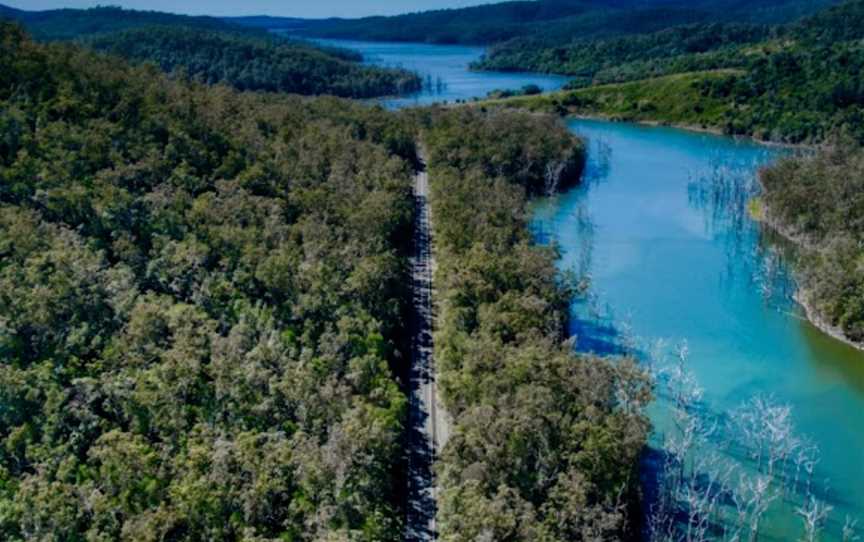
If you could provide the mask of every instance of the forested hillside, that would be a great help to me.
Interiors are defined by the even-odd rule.
[[[194,17],[161,12],[128,10],[117,7],[99,7],[88,9],[65,9],[38,11],[21,10],[7,7],[0,4],[0,18],[15,20],[23,24],[34,39],[47,41],[70,40],[86,35],[98,34],[155,25],[175,25],[216,30],[238,30],[237,26],[217,18],[204,16]]]
[[[580,51],[561,60],[585,71],[585,79],[576,82],[577,89],[550,96],[513,99],[510,105],[563,112],[603,115],[615,119],[665,122],[716,129],[729,134],[752,135],[762,139],[795,143],[823,141],[838,131],[844,131],[864,143],[864,49],[860,40],[864,35],[864,1],[853,0],[791,25],[780,28],[758,30],[758,27],[730,27],[721,25],[671,30],[651,35],[589,45],[597,54],[592,61]],[[694,33],[697,51],[688,53],[681,50],[689,41],[683,38],[679,46],[666,37]],[[749,44],[751,38],[763,33],[767,39]],[[731,33],[733,40],[718,39]]]
[[[151,67],[136,68],[68,46],[34,45],[14,25],[0,24],[0,323],[0,526],[4,540],[399,540],[402,514],[397,505],[405,398],[396,381],[407,285],[405,253],[412,218],[411,171],[414,131],[392,114],[340,100],[245,94],[169,80]]]
[[[789,47],[793,41],[805,46],[829,45],[837,41],[849,41],[861,36],[861,11],[854,0],[832,9],[825,9],[794,23],[778,25],[730,23],[722,21],[729,17],[714,17],[711,21],[687,25],[671,21],[659,31],[600,39],[590,35],[580,35],[570,41],[547,31],[542,35],[513,40],[491,47],[486,56],[473,66],[478,69],[533,71],[578,75],[582,84],[616,82],[715,67],[746,66],[755,54],[753,46],[758,45],[776,50]]]
[[[307,95],[329,94],[343,97],[364,98],[408,93],[420,90],[422,82],[418,75],[401,69],[384,69],[360,65],[357,58],[337,50],[321,50],[309,44],[285,40],[281,38],[183,27],[160,26],[143,28],[97,36],[84,42],[93,49],[132,60],[153,62],[169,73],[182,68],[190,77],[208,84],[224,83],[241,90],[295,93]]]
[[[50,41],[61,40],[74,40],[96,50],[138,62],[153,62],[169,73],[177,71],[208,84],[228,84],[240,90],[296,93],[307,95],[329,94],[342,97],[367,98],[408,93],[420,90],[423,81],[416,74],[400,69],[388,69],[361,65],[362,57],[348,51],[283,39],[262,30],[249,29],[212,17],[191,17],[155,12],[146,12],[114,8],[72,9],[32,12],[2,8],[0,16],[18,21],[38,39]]]
[[[785,22],[816,11],[823,7],[834,4],[839,0],[772,0],[755,3],[739,0],[701,0],[696,2],[680,0],[540,0],[535,2],[506,2],[459,9],[430,11],[389,17],[372,17],[361,19],[333,19],[321,21],[308,21],[298,27],[296,19],[289,22],[293,29],[311,35],[325,37],[397,41],[417,41],[441,43],[493,44],[520,37],[529,37],[554,47],[589,38],[656,31],[676,25],[712,21],[766,23]]]
[[[402,539],[406,397],[399,385],[408,338],[403,324],[411,297],[407,261],[413,211],[411,182],[417,131],[423,131],[430,150],[443,309],[439,341],[447,401],[457,415],[455,434],[441,461],[443,529],[455,540],[475,540],[478,535],[566,541],[582,531],[619,537],[635,480],[634,469],[647,429],[641,410],[649,395],[648,382],[628,364],[575,356],[562,336],[572,287],[555,270],[553,250],[533,246],[525,221],[526,197],[577,181],[584,161],[582,145],[552,118],[510,113],[483,115],[469,111],[396,113],[335,99],[246,93],[166,77],[152,66],[134,66],[69,45],[32,43],[15,24],[0,26],[0,394],[0,528],[5,540],[209,540],[378,541]]]
[[[706,0],[679,6],[674,2],[657,2],[662,7],[633,9],[605,14],[590,13],[590,17],[580,26],[577,19],[567,19],[544,26],[542,30],[494,45],[483,60],[475,64],[476,69],[536,71],[593,77],[597,71],[636,61],[652,60],[730,48],[737,45],[768,40],[772,31],[767,25],[775,26],[780,23],[787,23],[817,12],[840,1],[799,2],[779,0],[772,2],[740,2],[729,0]]]
[[[429,150],[432,212],[438,268],[435,279],[440,308],[435,340],[439,383],[449,412],[454,416],[453,432],[437,466],[441,490],[438,517],[442,539],[454,542],[484,540],[618,540],[634,525],[627,522],[639,480],[635,469],[649,428],[641,410],[652,395],[647,378],[629,362],[574,355],[571,343],[565,341],[566,323],[575,285],[558,274],[554,249],[534,245],[527,224],[526,198],[577,181],[584,163],[583,143],[549,118],[522,113],[483,114],[468,109],[433,112],[423,139]]]
[[[802,286],[801,300],[807,305],[813,320],[860,344],[864,342],[864,269],[861,264],[864,259],[864,224],[861,211],[864,206],[864,149],[850,142],[840,139],[815,155],[788,158],[761,172],[761,180],[764,190],[763,200],[767,223],[797,243],[801,252],[797,265]]]
[[[639,79],[676,72],[693,71],[698,67],[725,67],[744,64],[746,60],[734,54],[742,44],[753,44],[772,39],[781,33],[781,29],[768,25],[756,25],[733,23],[702,23],[666,28],[660,31],[632,36],[583,41],[546,48],[545,40],[537,39],[516,40],[490,48],[486,56],[473,65],[475,69],[506,71],[531,71],[557,73],[575,76],[575,87]]]

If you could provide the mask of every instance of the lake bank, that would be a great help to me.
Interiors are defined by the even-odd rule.
[[[844,331],[827,320],[820,310],[816,308],[812,298],[813,293],[798,281],[798,287],[794,297],[797,304],[801,307],[808,322],[830,337],[860,351],[864,352],[864,343],[860,343],[850,339]],[[770,208],[762,216],[753,218],[793,245],[799,250],[819,250],[816,246],[800,235],[796,234],[787,226],[771,215]],[[800,277],[802,273],[801,269],[796,271],[794,261],[792,264],[793,272]]]

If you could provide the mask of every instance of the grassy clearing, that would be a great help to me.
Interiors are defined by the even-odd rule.
[[[569,91],[563,91],[537,96],[525,96],[480,102],[480,105],[527,109],[531,111],[554,112],[561,114],[602,116],[612,120],[672,124],[704,129],[723,130],[727,113],[734,105],[727,99],[713,98],[702,91],[708,82],[723,80],[741,73],[739,70],[722,70],[685,73],[625,83],[601,85]]]

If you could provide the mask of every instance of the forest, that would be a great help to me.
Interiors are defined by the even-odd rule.
[[[704,63],[708,53],[735,51],[739,45],[757,43],[773,38],[779,28],[768,25],[711,22],[677,26],[650,33],[596,40],[588,40],[545,48],[543,39],[531,39],[515,40],[491,47],[483,59],[473,65],[474,69],[505,71],[531,71],[566,74],[576,77],[570,87],[643,79],[648,77],[697,70],[693,66],[668,67],[670,63],[679,63],[686,59],[692,63],[699,58]],[[731,58],[723,66],[742,64],[742,59],[732,55],[722,55]],[[637,65],[643,69],[634,70]]]
[[[445,491],[440,519],[451,540],[473,540],[482,533],[527,539],[568,540],[580,533],[617,536],[627,531],[636,496],[636,461],[649,429],[641,409],[650,397],[650,382],[630,363],[574,355],[564,336],[569,301],[578,289],[555,269],[555,250],[534,246],[526,222],[526,198],[578,183],[584,163],[584,146],[555,117],[509,112],[427,110],[399,113],[335,98],[244,92],[163,75],[154,65],[135,65],[76,46],[33,42],[17,24],[1,23],[0,28],[0,346],[0,530],[7,540],[203,540],[382,541],[402,539],[406,400],[401,383],[407,368],[408,257],[414,208],[411,189],[418,135],[428,145],[442,269],[436,278],[444,307],[437,336],[448,405],[457,415],[456,435],[439,464]]]
[[[360,65],[357,58],[335,50],[323,50],[306,43],[286,40],[282,38],[184,27],[157,26],[134,29],[92,37],[83,43],[96,50],[135,61],[153,62],[169,73],[181,70],[190,77],[206,84],[226,84],[240,90],[293,93],[307,95],[327,94],[351,98],[363,98],[410,93],[420,90],[423,83],[417,74],[400,69],[387,69]]]
[[[432,111],[423,133],[433,182],[431,200],[436,254],[439,264],[435,279],[439,310],[435,339],[439,384],[454,422],[453,433],[437,465],[441,492],[438,516],[442,539],[453,541],[498,540],[613,540],[632,533],[636,518],[637,464],[649,427],[642,410],[651,397],[651,382],[630,360],[611,360],[576,354],[565,336],[570,302],[579,289],[574,278],[558,274],[555,249],[535,245],[527,224],[527,198],[577,183],[584,163],[584,143],[547,117],[515,112],[490,114],[466,109]]]
[[[125,30],[147,26],[179,26],[218,30],[241,30],[238,26],[213,17],[201,16],[195,17],[162,12],[129,10],[117,7],[105,6],[88,9],[63,9],[39,11],[30,11],[11,8],[0,4],[0,18],[15,20],[27,28],[29,34],[35,39],[41,41],[53,41],[72,40],[82,36],[100,34]]]
[[[864,259],[864,224],[861,211],[864,206],[864,150],[853,141],[842,138],[832,142],[817,153],[787,158],[761,172],[760,180],[764,190],[762,197],[767,223],[795,242],[800,253],[795,261],[802,287],[802,301],[807,305],[813,319],[838,331],[847,338],[858,343],[864,343],[864,269],[861,264]]]
[[[842,131],[864,143],[864,51],[859,40],[864,36],[864,1],[852,0],[790,25],[775,28],[717,25],[672,29],[655,34],[594,43],[591,48],[598,53],[592,60],[578,55],[571,58],[574,69],[581,69],[584,75],[571,84],[575,89],[553,95],[514,98],[505,105],[563,113],[594,114],[617,120],[651,121],[718,130],[727,134],[752,136],[765,140],[793,143],[819,143]],[[676,43],[672,36],[693,36]],[[694,47],[698,52],[684,53],[683,47]],[[760,35],[767,37],[764,41],[749,42]]]
[[[293,93],[308,95],[332,95],[351,98],[368,98],[409,93],[419,91],[423,83],[417,74],[403,70],[361,65],[362,57],[354,52],[283,38],[260,29],[252,29],[211,17],[195,17],[103,7],[81,10],[68,9],[40,12],[14,10],[0,6],[0,19],[6,18],[18,21],[36,38],[46,41],[71,41],[104,53],[118,56],[136,62],[152,62],[167,72],[192,78],[206,84],[227,84],[239,90]]]
[[[166,78],[152,66],[136,67],[71,46],[33,44],[17,26],[3,23],[0,27],[0,396],[0,528],[5,540],[396,540],[399,536],[400,444],[407,401],[398,384],[406,293],[406,253],[412,215],[413,129],[396,115],[343,100],[245,93]]]
[[[450,440],[436,459],[439,537],[447,542],[613,540],[758,540],[775,499],[794,504],[807,540],[817,540],[831,509],[817,469],[819,450],[794,424],[790,406],[756,395],[720,417],[704,408],[701,387],[687,367],[687,345],[655,357],[623,332],[618,358],[581,353],[568,335],[571,305],[586,295],[590,278],[559,271],[560,248],[538,244],[530,225],[530,201],[582,183],[588,142],[570,132],[558,116],[573,113],[680,125],[821,147],[793,154],[760,172],[762,195],[751,203],[752,214],[797,244],[801,300],[817,324],[864,344],[864,45],[864,0],[812,13],[832,2],[709,0],[541,0],[355,21],[283,21],[314,35],[496,44],[476,68],[561,72],[575,77],[563,92],[542,95],[537,85],[495,91],[474,106],[395,110],[348,100],[416,91],[421,80],[409,71],[362,66],[358,54],[265,34],[272,19],[223,20],[106,8],[29,12],[0,7],[0,36],[0,531],[5,541],[46,540],[373,542],[404,539],[409,397],[413,176],[427,158],[436,257],[434,351],[440,393],[453,422]],[[674,427],[647,446],[652,429],[646,410],[658,398]],[[855,541],[856,523],[848,517],[830,528]],[[737,456],[728,464],[713,453],[718,441]]]
[[[388,41],[403,41],[454,44],[498,44],[512,40],[521,44],[521,38],[555,45],[613,36],[651,32],[678,25],[712,21],[728,22],[777,23],[790,21],[837,3],[841,0],[764,0],[757,3],[735,0],[541,0],[502,2],[458,9],[435,10],[388,17],[371,17],[359,19],[333,19],[301,21],[289,18],[284,24],[293,30],[309,36]],[[269,21],[278,25],[278,19]]]

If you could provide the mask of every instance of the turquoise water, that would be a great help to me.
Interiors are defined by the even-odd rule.
[[[583,187],[537,202],[533,210],[538,233],[559,243],[565,255],[560,265],[591,274],[590,299],[574,305],[572,331],[583,349],[604,352],[615,351],[623,341],[643,346],[664,338],[670,345],[686,340],[690,353],[688,364],[704,391],[704,405],[712,412],[722,416],[757,394],[773,395],[777,402],[791,404],[796,432],[813,440],[822,452],[815,479],[828,481],[824,498],[835,508],[829,530],[838,533],[846,513],[864,518],[864,354],[826,336],[805,321],[790,297],[795,289],[775,249],[782,244],[766,238],[741,207],[748,191],[737,192],[729,186],[749,186],[759,166],[777,157],[779,150],[726,138],[671,129],[579,120],[569,122],[572,129],[592,142],[587,183]],[[795,540],[802,531],[792,503],[777,506],[766,533],[779,540]],[[668,427],[668,410],[661,406],[651,410],[657,428]]]
[[[359,51],[363,54],[365,62],[373,65],[404,68],[417,72],[425,81],[424,90],[416,94],[383,100],[386,106],[395,108],[467,100],[477,97],[485,97],[490,91],[520,89],[527,84],[535,84],[545,91],[560,89],[569,79],[565,77],[541,74],[485,72],[473,72],[468,69],[469,64],[482,56],[484,49],[479,47],[437,45],[408,43],[369,42],[341,40],[315,40],[320,43]]]
[[[792,407],[796,433],[817,445],[822,454],[813,480],[820,497],[833,505],[826,539],[838,539],[846,514],[864,519],[864,354],[822,334],[805,320],[791,299],[796,287],[787,272],[784,244],[762,233],[744,210],[758,168],[786,152],[745,141],[678,130],[574,119],[569,126],[590,141],[589,168],[585,184],[567,193],[538,201],[533,208],[538,238],[559,243],[563,253],[562,266],[591,276],[589,299],[574,304],[572,330],[578,348],[605,353],[619,353],[622,343],[640,349],[643,356],[659,338],[671,345],[686,340],[690,353],[687,364],[703,389],[704,409],[721,419],[751,397],[764,394]],[[485,96],[488,91],[534,83],[549,90],[559,87],[566,79],[530,74],[469,73],[466,66],[483,52],[478,48],[404,44],[331,41],[327,42],[360,50],[370,63],[415,69],[443,85],[417,96],[388,101],[388,106],[397,107]],[[772,506],[759,540],[797,540],[802,532],[795,496],[785,496]],[[650,410],[658,435],[670,429],[669,411],[662,399]]]

